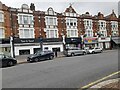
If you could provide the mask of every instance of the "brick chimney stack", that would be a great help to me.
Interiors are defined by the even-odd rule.
[[[35,11],[35,7],[34,3],[31,3],[30,8],[30,10]]]

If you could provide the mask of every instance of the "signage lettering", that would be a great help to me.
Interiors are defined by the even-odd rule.
[[[19,40],[23,43],[32,43],[36,41],[33,40]]]

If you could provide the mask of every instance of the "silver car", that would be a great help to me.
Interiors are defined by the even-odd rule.
[[[66,56],[72,56],[79,55],[83,55],[87,54],[86,50],[83,50],[79,48],[73,47],[75,48],[68,48],[65,53]]]
[[[104,50],[103,49],[98,47],[93,47],[95,48],[92,48],[88,50],[87,49],[87,53],[93,54],[96,53],[100,53]]]

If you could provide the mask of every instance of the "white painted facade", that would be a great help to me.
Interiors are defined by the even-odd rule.
[[[46,38],[58,38],[58,31],[57,24],[58,24],[57,20],[57,16],[56,12],[54,12],[52,8],[48,8],[48,12],[47,10],[46,15],[50,15],[49,16],[45,16],[45,20],[46,26],[45,30],[46,34]],[[51,17],[51,15],[52,15],[52,16]]]
[[[118,36],[118,32],[119,34],[118,29],[118,22],[116,21],[111,21],[111,26],[112,36]]]
[[[52,51],[54,47],[55,48],[60,48],[60,52],[63,52],[63,44],[62,43],[60,44],[56,44],[52,45],[48,44],[44,45],[46,44],[43,45],[43,50],[45,50],[45,48],[49,48],[47,49]]]
[[[106,21],[104,20],[100,20],[98,21],[99,25],[99,33],[102,34],[102,37],[107,37],[107,36],[106,23]]]
[[[110,41],[111,41],[110,37],[100,37],[98,38],[99,46],[100,47],[105,49],[109,49],[110,47]]]
[[[23,45],[15,45],[15,54],[16,56],[20,55],[20,50],[30,50],[30,54],[34,54],[34,48],[40,48],[40,45],[39,44],[35,45],[29,45],[31,44],[26,45],[26,46],[22,44]]]
[[[88,36],[86,37],[93,37],[93,28],[92,30],[93,26],[92,19],[84,19],[85,34]]]
[[[2,25],[2,24],[0,26],[0,38],[5,38],[5,30],[3,26]],[[3,23],[4,23],[4,12],[2,11],[0,11],[0,23]]]
[[[78,37],[78,33],[77,24],[77,18],[74,18],[66,17],[66,25],[67,29],[66,27],[67,33],[67,37]]]

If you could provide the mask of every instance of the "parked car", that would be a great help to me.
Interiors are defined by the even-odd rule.
[[[47,50],[45,51],[39,51],[36,53],[27,57],[27,61],[30,62],[38,62],[39,61],[48,59],[51,60],[54,58],[54,52]]]
[[[2,67],[13,66],[17,64],[17,60],[16,59],[11,57],[12,56],[8,56],[4,54],[0,54],[0,67]]]
[[[92,54],[96,53],[100,53],[104,50],[103,49],[98,47],[94,47],[94,48],[89,49],[88,48],[87,53]]]
[[[73,48],[67,48],[64,54],[67,56],[71,56],[80,55],[82,54],[83,55],[87,54],[86,50],[81,49],[76,47],[71,47]]]

